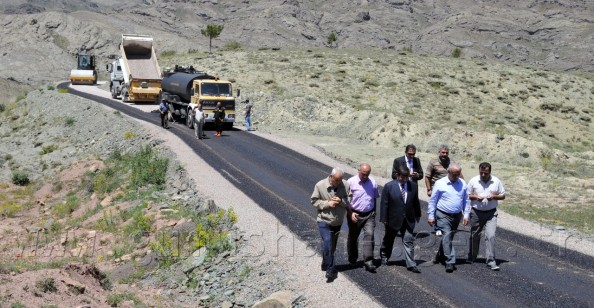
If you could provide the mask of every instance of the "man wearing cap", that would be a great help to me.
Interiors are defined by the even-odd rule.
[[[168,128],[167,122],[166,119],[168,111],[168,109],[167,102],[165,98],[163,98],[160,103],[159,108],[161,120],[161,124],[163,128]]]

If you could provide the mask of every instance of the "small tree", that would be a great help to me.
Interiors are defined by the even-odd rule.
[[[208,37],[209,39],[209,53],[212,53],[211,48],[212,44],[212,40],[213,38],[217,38],[221,33],[225,25],[221,25],[209,24],[206,29],[202,29],[201,31],[202,35]]]
[[[462,54],[462,50],[460,48],[456,47],[452,52],[452,57],[455,58],[460,58]]]
[[[337,40],[336,34],[333,32],[332,32],[328,35],[327,39],[327,43],[331,48],[333,45]]]

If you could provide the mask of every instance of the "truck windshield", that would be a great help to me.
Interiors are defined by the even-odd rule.
[[[225,96],[229,97],[233,95],[232,94],[231,84],[225,83],[202,83],[201,86],[201,95],[216,96]]]

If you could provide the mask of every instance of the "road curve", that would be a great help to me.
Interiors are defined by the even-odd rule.
[[[503,229],[498,230],[497,253],[502,270],[498,272],[489,271],[483,263],[463,264],[467,250],[468,230],[461,227],[456,237],[456,250],[459,258],[456,272],[450,274],[446,273],[443,266],[432,264],[431,260],[437,248],[437,240],[422,219],[417,228],[417,246],[416,255],[422,274],[411,274],[404,266],[401,245],[397,239],[391,265],[378,268],[377,273],[369,273],[360,268],[349,268],[346,256],[346,232],[341,236],[337,256],[338,269],[383,305],[390,307],[401,306],[466,307],[594,307],[592,287],[594,283],[594,258]],[[318,249],[320,241],[315,225],[316,210],[309,204],[309,197],[316,181],[327,175],[330,167],[256,135],[238,130],[225,131],[223,137],[217,138],[212,137],[204,142],[196,142],[193,131],[181,124],[173,123],[171,131],[175,134],[236,187],[251,198],[314,249]],[[69,92],[105,105],[137,119],[160,125],[159,114],[143,111],[114,100],[90,94],[70,88]],[[379,223],[376,232],[376,252],[383,235],[383,228]]]

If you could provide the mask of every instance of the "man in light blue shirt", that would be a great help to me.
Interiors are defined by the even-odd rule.
[[[470,201],[466,182],[460,177],[462,171],[460,165],[456,163],[452,163],[448,168],[448,176],[437,181],[433,187],[432,194],[428,204],[428,223],[432,226],[436,224],[442,230],[443,235],[438,252],[433,262],[436,264],[445,261],[446,272],[450,273],[455,270],[456,257],[454,248],[452,244],[453,238],[461,219],[463,218],[463,224],[467,225],[469,221],[470,207]]]

